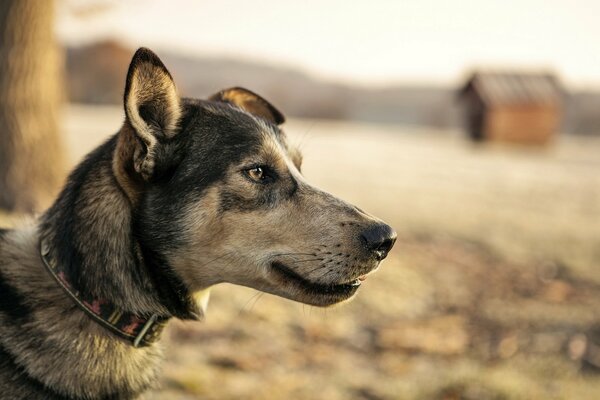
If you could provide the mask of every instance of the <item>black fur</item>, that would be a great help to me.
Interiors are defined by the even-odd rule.
[[[90,226],[90,221],[80,215],[78,206],[84,197],[81,192],[85,183],[94,179],[93,174],[100,169],[111,171],[112,156],[117,138],[114,136],[88,155],[85,159],[73,172],[70,176],[65,187],[54,204],[43,216],[42,232],[52,232],[53,238],[53,253],[59,263],[66,268],[70,277],[80,291],[87,292],[98,298],[109,298],[120,292],[120,284],[111,280],[111,273],[107,274],[101,285],[93,279],[93,274],[89,274],[89,269],[100,267],[96,265],[88,265],[85,261],[86,255],[81,253],[79,249],[88,247],[80,241],[80,231],[98,229]],[[127,269],[139,277],[144,272],[131,260],[127,260]],[[114,180],[114,187],[119,188],[118,184]],[[104,267],[112,261],[107,259]],[[91,253],[99,249],[89,249]],[[96,201],[101,202],[102,198]],[[99,237],[103,236],[99,233]]]
[[[25,323],[33,310],[27,305],[27,302],[23,295],[16,290],[5,278],[0,271],[0,311],[19,323]]]
[[[119,281],[111,279],[117,275],[110,271],[128,271],[132,276],[132,281],[149,283],[142,289],[156,297],[157,301],[169,310],[171,317],[194,319],[199,314],[194,301],[183,282],[166,262],[162,255],[182,245],[180,234],[182,221],[177,221],[181,211],[188,202],[197,201],[209,187],[223,179],[228,168],[250,154],[255,153],[261,144],[260,127],[253,118],[224,104],[212,102],[184,99],[180,131],[171,139],[161,137],[157,147],[155,173],[140,199],[139,204],[132,212],[132,224],[130,236],[122,238],[130,243],[131,254],[124,255],[116,265],[114,255],[100,266],[106,270],[100,285],[94,272],[100,267],[86,263],[101,249],[88,249],[89,254],[81,254],[80,249],[87,247],[80,241],[79,234],[81,230],[97,229],[78,213],[84,183],[90,181],[100,169],[112,176],[111,163],[117,140],[116,135],[91,153],[71,174],[65,187],[55,204],[43,217],[42,232],[53,232],[54,251],[58,262],[66,267],[78,290],[97,298],[125,298],[119,295],[123,288]],[[222,200],[222,208],[254,209],[274,206],[283,194],[266,187],[263,194],[250,203],[240,202],[234,193],[224,194]],[[284,184],[286,193],[294,193],[298,186],[293,180]],[[208,104],[212,107],[222,108],[225,115],[216,115],[205,109]],[[144,259],[135,258],[135,243],[139,244]],[[117,304],[127,310],[127,304]],[[280,135],[279,130],[273,126],[273,130]]]
[[[102,249],[88,248],[89,254],[81,254],[79,249],[88,247],[80,239],[79,231],[98,229],[85,218],[78,214],[77,204],[82,200],[82,184],[91,180],[94,173],[103,168],[112,176],[111,161],[116,142],[116,135],[88,156],[69,177],[67,184],[56,202],[44,217],[42,232],[53,232],[53,252],[58,262],[66,268],[77,289],[83,293],[89,293],[91,297],[103,299],[114,299],[119,306],[126,310],[128,305],[118,303],[124,296],[118,294],[131,288],[123,288],[120,282],[114,279],[116,272],[115,268],[132,275],[132,282],[152,282],[151,286],[142,289],[155,295],[158,302],[167,307],[173,316],[181,318],[194,318],[197,313],[194,309],[187,310],[192,306],[191,298],[178,278],[174,276],[154,253],[144,252],[144,260],[139,260],[135,255],[135,242],[139,235],[135,236],[135,223],[132,227],[130,235],[122,239],[128,241],[130,250],[129,254],[115,255],[107,255],[104,265],[89,265],[85,260],[98,256],[93,252],[101,252]],[[107,268],[101,283],[91,271],[100,268]],[[99,238],[107,233],[98,232]],[[114,187],[119,187],[115,180]]]
[[[181,319],[190,319],[195,320],[199,319],[201,314],[195,301],[191,295],[187,287],[181,279],[173,270],[161,254],[141,242],[140,247],[148,273],[153,283],[161,303],[168,309],[172,316]],[[134,221],[134,230],[137,225]]]
[[[203,107],[209,103],[193,100],[185,100],[181,132],[174,137],[172,147],[180,153],[176,158],[180,160],[178,165],[170,168],[171,173],[153,185],[142,197],[136,218],[135,231],[139,238],[147,247],[164,250],[180,244],[180,227],[172,217],[180,215],[179,211],[187,203],[196,201],[201,198],[207,189],[223,179],[230,165],[238,163],[245,157],[255,152],[259,147],[261,142],[259,128],[252,118],[225,105],[214,103],[212,107],[223,107],[227,112],[227,117],[212,114]]]

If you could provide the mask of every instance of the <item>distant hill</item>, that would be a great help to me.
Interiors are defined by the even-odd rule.
[[[456,88],[431,86],[395,86],[384,89],[370,89],[359,86],[350,86],[319,80],[297,69],[226,58],[211,58],[191,57],[163,51],[159,51],[161,57],[173,75],[182,95],[203,98],[226,87],[243,86],[255,91],[271,101],[288,116],[301,117],[357,120],[384,123],[395,123],[430,126],[440,128],[455,128],[461,125],[461,113],[456,97]],[[67,49],[67,78],[69,99],[74,102],[91,103],[121,103],[126,70],[134,50],[112,41],[105,41],[82,47]],[[572,93],[566,99],[567,110],[564,125],[566,131],[580,133],[600,133],[600,93],[596,92]]]

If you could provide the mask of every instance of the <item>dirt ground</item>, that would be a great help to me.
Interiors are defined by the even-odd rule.
[[[225,285],[214,288],[204,323],[173,323],[166,332],[165,348],[167,359],[159,389],[145,397],[149,399],[597,399],[600,395],[600,147],[600,138],[562,137],[552,146],[543,150],[473,145],[456,132],[439,132],[408,127],[389,127],[321,121],[291,121],[285,129],[304,151],[304,175],[315,184],[354,203],[387,221],[400,233],[397,244],[379,272],[367,280],[352,303],[326,310],[305,306],[248,289]],[[119,127],[122,116],[120,109],[71,106],[65,114],[66,139],[73,163]]]

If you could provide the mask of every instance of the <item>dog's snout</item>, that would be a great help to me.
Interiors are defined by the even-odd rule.
[[[375,256],[378,260],[383,260],[392,248],[396,240],[397,234],[389,225],[383,224],[378,224],[369,227],[360,234],[369,251],[373,252]]]

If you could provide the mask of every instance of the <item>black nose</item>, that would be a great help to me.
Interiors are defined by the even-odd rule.
[[[369,251],[373,252],[375,256],[378,260],[383,260],[387,255],[395,243],[397,235],[395,231],[389,226],[385,224],[378,224],[369,227],[362,232],[361,236]]]

